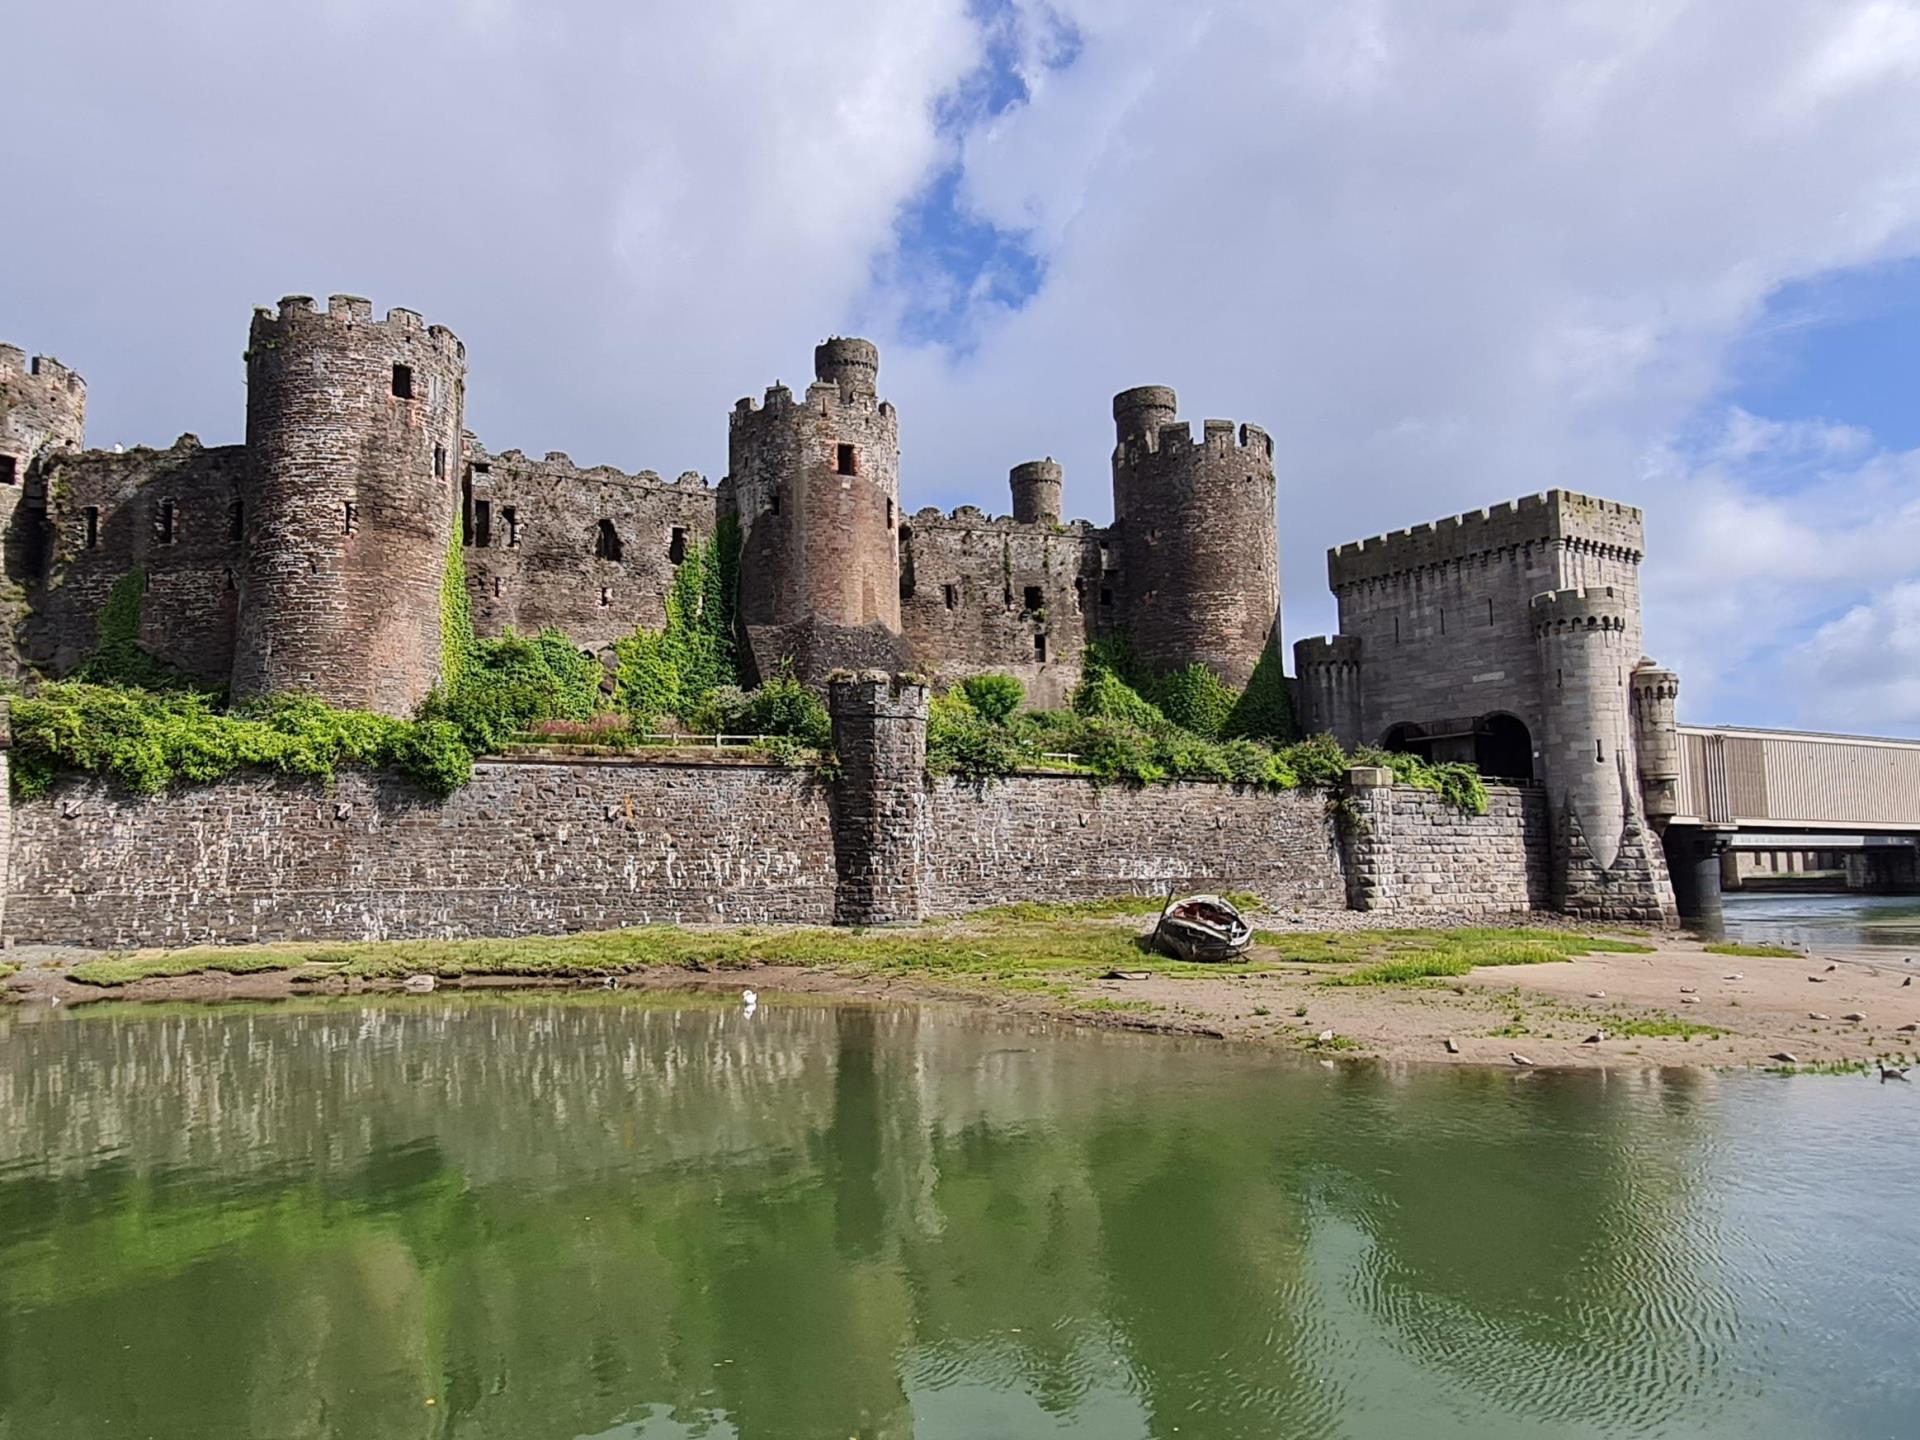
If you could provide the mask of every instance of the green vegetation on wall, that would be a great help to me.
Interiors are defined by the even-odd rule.
[[[76,679],[93,684],[128,686],[160,691],[194,688],[190,679],[142,648],[139,641],[147,577],[143,568],[133,567],[113,584],[97,620],[95,650],[76,672]]]
[[[736,519],[723,516],[711,540],[692,547],[678,568],[665,600],[666,622],[660,631],[639,631],[615,644],[617,660],[615,701],[643,729],[671,716],[697,729],[707,701],[719,687],[737,685],[736,604],[741,537]]]
[[[1216,737],[1232,707],[1220,704],[1220,693],[1233,694],[1217,680],[1200,681],[1186,670],[1160,689],[1166,708],[1150,702],[1122,678],[1115,649],[1091,650],[1071,711],[1017,712],[1018,698],[1008,704],[1009,677],[996,676],[990,688],[967,681],[934,698],[929,706],[928,773],[986,779],[1030,768],[1077,770],[1100,779],[1144,784],[1180,779],[1215,780],[1279,789],[1339,787],[1352,764],[1388,765],[1402,783],[1438,793],[1450,804],[1469,813],[1484,813],[1488,800],[1479,776],[1470,766],[1428,764],[1412,756],[1367,751],[1350,757],[1330,736],[1321,735],[1277,746],[1244,736]],[[1176,712],[1216,728],[1212,735],[1175,721]],[[977,702],[976,690],[991,697],[986,707]]]

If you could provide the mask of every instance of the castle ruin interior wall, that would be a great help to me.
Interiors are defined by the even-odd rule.
[[[666,621],[665,601],[681,559],[714,536],[718,494],[692,471],[670,482],[650,471],[629,474],[607,466],[580,468],[558,452],[537,460],[510,449],[496,456],[470,445],[461,505],[465,566],[475,628],[480,635],[531,634],[549,626],[562,631],[584,649],[599,651],[639,629],[658,630]]]
[[[239,535],[249,470],[243,446],[203,447],[190,435],[165,450],[87,451],[61,454],[45,462],[45,511],[17,516],[17,524],[38,526],[43,582],[17,636],[25,659],[56,674],[69,672],[95,650],[101,609],[116,582],[137,568],[145,577],[139,642],[153,655],[200,681],[224,684],[232,668],[242,547]]]
[[[1112,577],[1103,571],[1113,555],[1105,532],[1081,520],[1060,525],[1021,522],[966,506],[946,515],[931,507],[917,512],[900,527],[901,623],[918,671],[943,684],[986,671],[1014,674],[1025,685],[1029,704],[1037,708],[1066,707],[1079,677],[1086,642],[1111,630],[1117,606]]]

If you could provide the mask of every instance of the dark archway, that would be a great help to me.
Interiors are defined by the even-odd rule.
[[[1432,761],[1432,743],[1421,726],[1410,723],[1400,723],[1389,728],[1382,737],[1381,748],[1390,752],[1410,754],[1426,761]]]
[[[1495,713],[1476,721],[1474,736],[1474,764],[1485,778],[1530,782],[1534,779],[1533,752],[1530,732],[1524,722],[1511,714]]]

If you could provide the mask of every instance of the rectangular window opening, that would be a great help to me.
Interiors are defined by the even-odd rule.
[[[491,542],[491,503],[483,499],[474,501],[473,506],[473,543],[478,547],[489,547]]]
[[[98,547],[100,513],[98,507],[88,506],[83,510],[84,524],[84,549],[92,550]]]
[[[1492,627],[1495,623],[1494,612],[1494,601],[1490,596],[1487,600],[1487,624]]]
[[[1596,752],[1596,763],[1604,763],[1604,755],[1603,740],[1596,738],[1595,746]]]
[[[1112,606],[1114,598],[1112,588],[1102,587],[1100,594],[1100,603],[1104,606]]]
[[[890,529],[894,526],[895,509],[893,500],[889,498],[886,503],[887,507],[887,524]]]
[[[677,566],[685,560],[687,552],[687,532],[684,527],[671,527],[668,554],[669,562]]]
[[[597,526],[594,552],[597,559],[616,562],[621,560],[623,552],[623,545],[615,527],[610,519],[602,519]]]
[[[350,536],[357,531],[357,505],[350,501],[344,504],[344,532]]]
[[[1043,633],[1036,633],[1033,640],[1034,656],[1037,661],[1045,662],[1047,658],[1047,636]]]
[[[445,447],[440,445],[435,445],[433,449],[433,473],[435,478],[445,479],[447,471],[446,463],[447,453]]]
[[[835,473],[843,475],[852,475],[856,473],[855,462],[855,447],[850,444],[842,443],[835,446]]]
[[[770,508],[770,514],[777,515],[781,513],[781,498],[778,490],[771,491]]]
[[[405,364],[395,363],[392,368],[392,393],[395,398],[410,399],[414,397],[413,382],[413,373],[411,367]]]
[[[497,598],[501,596],[503,592],[503,579],[499,576],[495,576],[492,581],[493,595]]]
[[[11,455],[0,455],[0,484],[13,485],[18,482],[18,462],[16,457]]]
[[[1044,607],[1044,600],[1042,587],[1036,586],[1025,586],[1023,593],[1024,609],[1029,612],[1037,612]]]
[[[1444,636],[1446,632],[1446,615],[1444,607],[1439,607],[1438,611],[1439,633]]]
[[[610,607],[612,602],[611,591],[611,586],[603,586],[600,591],[599,604],[602,608]]]
[[[509,548],[517,547],[519,543],[517,511],[514,506],[502,506],[502,520],[507,528],[507,544]]]
[[[228,521],[228,538],[230,542],[239,542],[244,536],[244,517],[243,502],[236,500],[230,503]]]
[[[156,526],[158,543],[165,545],[174,544],[176,535],[176,502],[171,499],[161,501]]]
[[[959,601],[959,590],[956,584],[946,584],[942,586],[945,608],[951,610],[957,608]]]

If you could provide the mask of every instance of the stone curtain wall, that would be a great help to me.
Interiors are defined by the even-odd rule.
[[[926,903],[929,915],[951,915],[993,904],[1022,900],[1055,901],[1194,890],[1253,890],[1275,908],[1343,908],[1347,891],[1338,838],[1323,795],[1298,792],[1271,793],[1222,784],[1185,782],[1138,789],[1058,776],[1022,775],[984,785],[947,778],[934,783],[928,802]]]
[[[1385,784],[1389,772],[1358,770],[1346,805],[1321,795],[1189,782],[1135,789],[1060,775],[1019,775],[985,784],[923,777],[925,689],[881,678],[833,685],[842,776],[825,783],[808,771],[748,763],[676,763],[633,757],[593,761],[497,760],[480,763],[468,787],[438,803],[399,779],[345,771],[330,788],[258,775],[137,799],[101,781],[65,780],[47,797],[0,811],[6,933],[22,941],[118,947],[283,940],[522,936],[658,923],[886,924],[953,915],[994,904],[1198,890],[1253,890],[1274,910],[1358,908],[1417,920],[1424,912],[1509,912],[1547,903],[1549,843],[1545,796],[1534,790],[1493,789],[1485,817],[1449,809],[1434,795]]]
[[[1432,793],[1378,782],[1389,772],[1361,769],[1351,792],[1347,839],[1349,898],[1355,909],[1405,914],[1422,910],[1513,912],[1548,906],[1550,885],[1550,829],[1545,794],[1537,789],[1488,786],[1488,812],[1483,816],[1468,816]]]
[[[65,782],[46,799],[15,806],[8,925],[20,939],[112,947],[231,941],[530,935],[662,922],[827,923],[832,920],[835,874],[826,795],[810,773],[768,766],[494,762],[478,765],[473,782],[444,803],[431,801],[403,781],[343,771],[331,789],[255,776],[138,800],[97,782]]]

